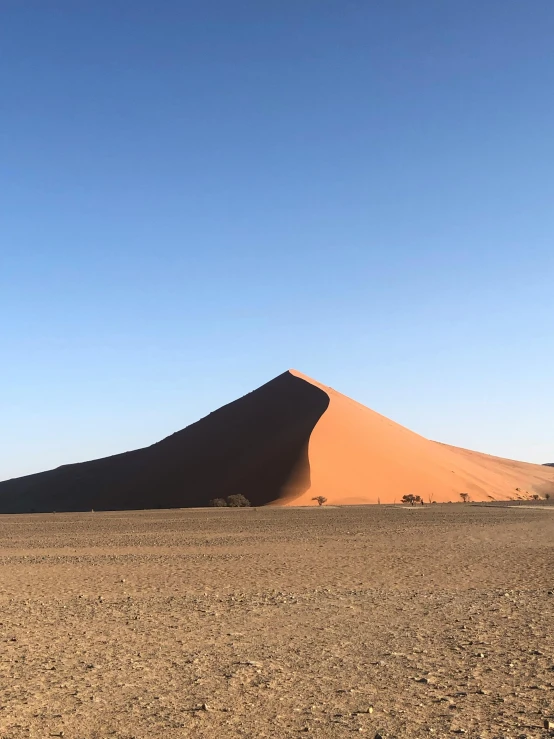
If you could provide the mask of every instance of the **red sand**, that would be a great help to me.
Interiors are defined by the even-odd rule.
[[[329,504],[398,503],[404,494],[420,495],[425,502],[460,502],[460,493],[468,493],[472,501],[504,500],[549,492],[554,494],[554,476],[552,468],[541,465],[518,462],[441,444],[422,437],[343,395],[291,369],[292,374],[321,389],[330,397],[330,404],[311,434],[308,450],[312,486],[301,495],[282,501],[287,505],[313,505],[311,498],[322,495],[327,498]]]

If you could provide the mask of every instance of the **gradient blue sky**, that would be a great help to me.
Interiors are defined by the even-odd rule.
[[[0,479],[150,444],[293,366],[428,437],[491,453],[540,462],[554,461],[554,304],[554,3],[550,0],[386,0],[220,0],[147,2],[143,0],[2,0],[0,11]]]

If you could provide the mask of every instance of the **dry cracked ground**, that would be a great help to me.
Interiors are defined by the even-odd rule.
[[[290,737],[307,734],[316,737],[452,737],[545,737],[544,721],[554,720],[554,510],[481,507],[457,504],[413,508],[393,507],[221,510],[185,510],[19,516],[0,516],[0,738],[5,739],[60,737],[79,739]]]

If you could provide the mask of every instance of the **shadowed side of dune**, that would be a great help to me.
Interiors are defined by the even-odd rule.
[[[147,448],[88,462],[64,466],[50,471],[0,483],[0,513],[135,509],[204,506],[213,498],[242,492],[254,505],[264,505],[280,498],[301,495],[310,487],[310,468],[308,456],[308,443],[312,431],[329,404],[329,397],[323,390],[287,372],[249,394],[223,407],[194,424]]]

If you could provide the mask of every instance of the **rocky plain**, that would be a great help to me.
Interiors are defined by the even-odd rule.
[[[554,717],[554,506],[513,507],[448,504],[413,507],[389,506],[169,510],[0,516],[0,739],[59,737],[66,739],[149,739],[313,736],[336,739],[358,735],[384,739],[463,736],[486,739],[546,737]]]

